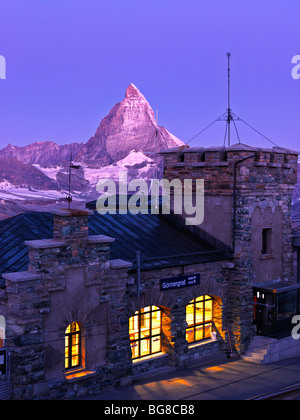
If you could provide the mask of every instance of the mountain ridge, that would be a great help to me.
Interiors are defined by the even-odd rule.
[[[22,209],[27,202],[32,207],[33,202],[38,206],[46,202],[64,201],[68,195],[69,185],[69,170],[70,158],[80,166],[80,170],[72,169],[71,190],[73,199],[84,202],[99,195],[96,191],[97,182],[102,178],[110,178],[117,181],[119,171],[127,171],[128,179],[139,178],[148,179],[157,176],[158,172],[159,159],[154,156],[160,149],[185,145],[184,143],[172,134],[164,127],[158,125],[153,111],[149,103],[135,85],[131,83],[127,88],[123,100],[114,105],[106,116],[102,119],[93,136],[87,142],[59,145],[53,141],[35,142],[25,146],[16,146],[9,144],[0,151],[0,199],[2,203],[0,210],[0,216],[6,213],[6,204],[9,203],[9,215],[13,215]]]
[[[74,160],[86,163],[92,163],[103,166],[109,165],[126,157],[132,150],[143,151],[145,154],[154,152],[160,148],[165,148],[185,145],[182,141],[178,139],[164,127],[158,125],[155,119],[154,113],[148,102],[135,85],[132,82],[126,89],[124,99],[113,106],[107,115],[102,119],[93,136],[85,143],[72,143],[60,145],[52,141],[36,142],[31,143],[25,146],[16,146],[9,144],[0,151],[0,159],[7,159],[14,158],[24,163],[47,165],[57,165],[69,161],[71,155]]]

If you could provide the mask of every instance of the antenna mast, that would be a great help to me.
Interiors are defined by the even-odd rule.
[[[228,62],[228,101],[227,116],[228,134],[228,146],[230,146],[230,123],[233,118],[231,113],[230,102],[230,61],[231,53],[228,52],[227,54]]]
[[[278,147],[278,145],[274,142],[265,136],[246,122],[239,117],[234,113],[232,111],[230,107],[230,61],[231,53],[227,51],[228,67],[228,107],[226,111],[219,117],[214,121],[191,138],[186,144],[188,144],[198,136],[204,132],[216,122],[219,121],[226,121],[226,126],[225,131],[224,142],[223,146],[225,149],[226,136],[228,136],[228,146],[230,146],[230,127],[231,121],[233,122],[239,144],[241,143],[238,131],[236,125],[235,121],[240,121],[244,123],[267,140],[273,144]]]

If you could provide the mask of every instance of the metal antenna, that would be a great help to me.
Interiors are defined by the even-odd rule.
[[[230,123],[233,118],[231,113],[230,102],[230,61],[231,53],[228,52],[227,54],[228,62],[228,101],[227,116],[228,134],[228,146],[230,146]]]
[[[228,102],[226,112],[224,113],[218,118],[206,127],[189,140],[186,144],[190,143],[191,141],[203,132],[207,130],[213,124],[218,121],[225,121],[226,123],[224,141],[224,146],[225,148],[226,136],[228,139],[228,146],[230,146],[231,140],[231,135],[230,128],[231,120],[234,124],[239,144],[240,140],[235,121],[241,121],[241,119],[232,112],[230,105],[230,61],[231,53],[227,51],[228,66],[227,70],[228,76],[227,86],[228,90]]]
[[[268,138],[249,124],[234,113],[232,111],[230,107],[230,61],[231,53],[227,51],[228,67],[228,107],[225,113],[212,122],[210,124],[195,135],[188,141],[187,140],[186,145],[188,144],[197,137],[218,121],[226,121],[225,134],[224,139],[224,143],[223,147],[225,148],[226,136],[228,136],[228,146],[230,146],[230,127],[231,121],[233,122],[239,144],[240,142],[241,144],[239,135],[235,121],[239,121],[242,122],[257,133],[273,144],[278,147],[276,143]]]
[[[230,128],[231,120],[234,124],[239,144],[240,143],[240,139],[235,122],[235,119],[237,121],[241,119],[233,113],[230,106],[230,61],[231,53],[227,51],[228,67],[227,69],[228,73],[228,106],[225,114],[224,114],[217,120],[220,121],[226,121],[226,125],[224,143],[224,148],[225,146],[226,136],[227,134],[228,142],[228,146],[230,146],[231,140],[231,133]]]

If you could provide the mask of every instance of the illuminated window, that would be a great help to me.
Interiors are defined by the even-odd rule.
[[[66,330],[65,335],[65,369],[71,369],[77,367],[81,365],[81,330],[79,324],[76,322],[72,322]]]
[[[4,317],[0,315],[0,348],[4,347],[5,343],[5,319]]]
[[[129,320],[129,327],[130,341],[132,353],[132,358],[134,359],[157,353],[161,351],[161,340],[162,322],[161,309],[156,306],[148,306],[136,312]]]
[[[213,330],[212,320],[213,318],[213,300],[210,296],[206,295],[197,298],[191,301],[186,307],[186,321],[188,325],[186,329],[186,340],[190,343],[206,339],[211,337],[211,333]]]

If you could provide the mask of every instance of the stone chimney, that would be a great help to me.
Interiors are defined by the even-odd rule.
[[[84,210],[72,209],[59,209],[54,211],[53,239],[36,240],[26,241],[25,243],[29,248],[29,261],[28,272],[41,275],[48,290],[61,290],[65,288],[66,274],[66,270],[73,269],[79,269],[84,270],[85,274],[82,278],[82,283],[88,286],[101,283],[105,269],[109,268],[110,250],[110,245],[115,239],[104,235],[88,235],[88,218],[93,212]]]
[[[93,213],[87,210],[67,209],[58,209],[60,210],[55,210],[54,214],[53,235],[53,239],[60,240],[69,240],[77,242],[87,241],[88,237],[88,216]]]

